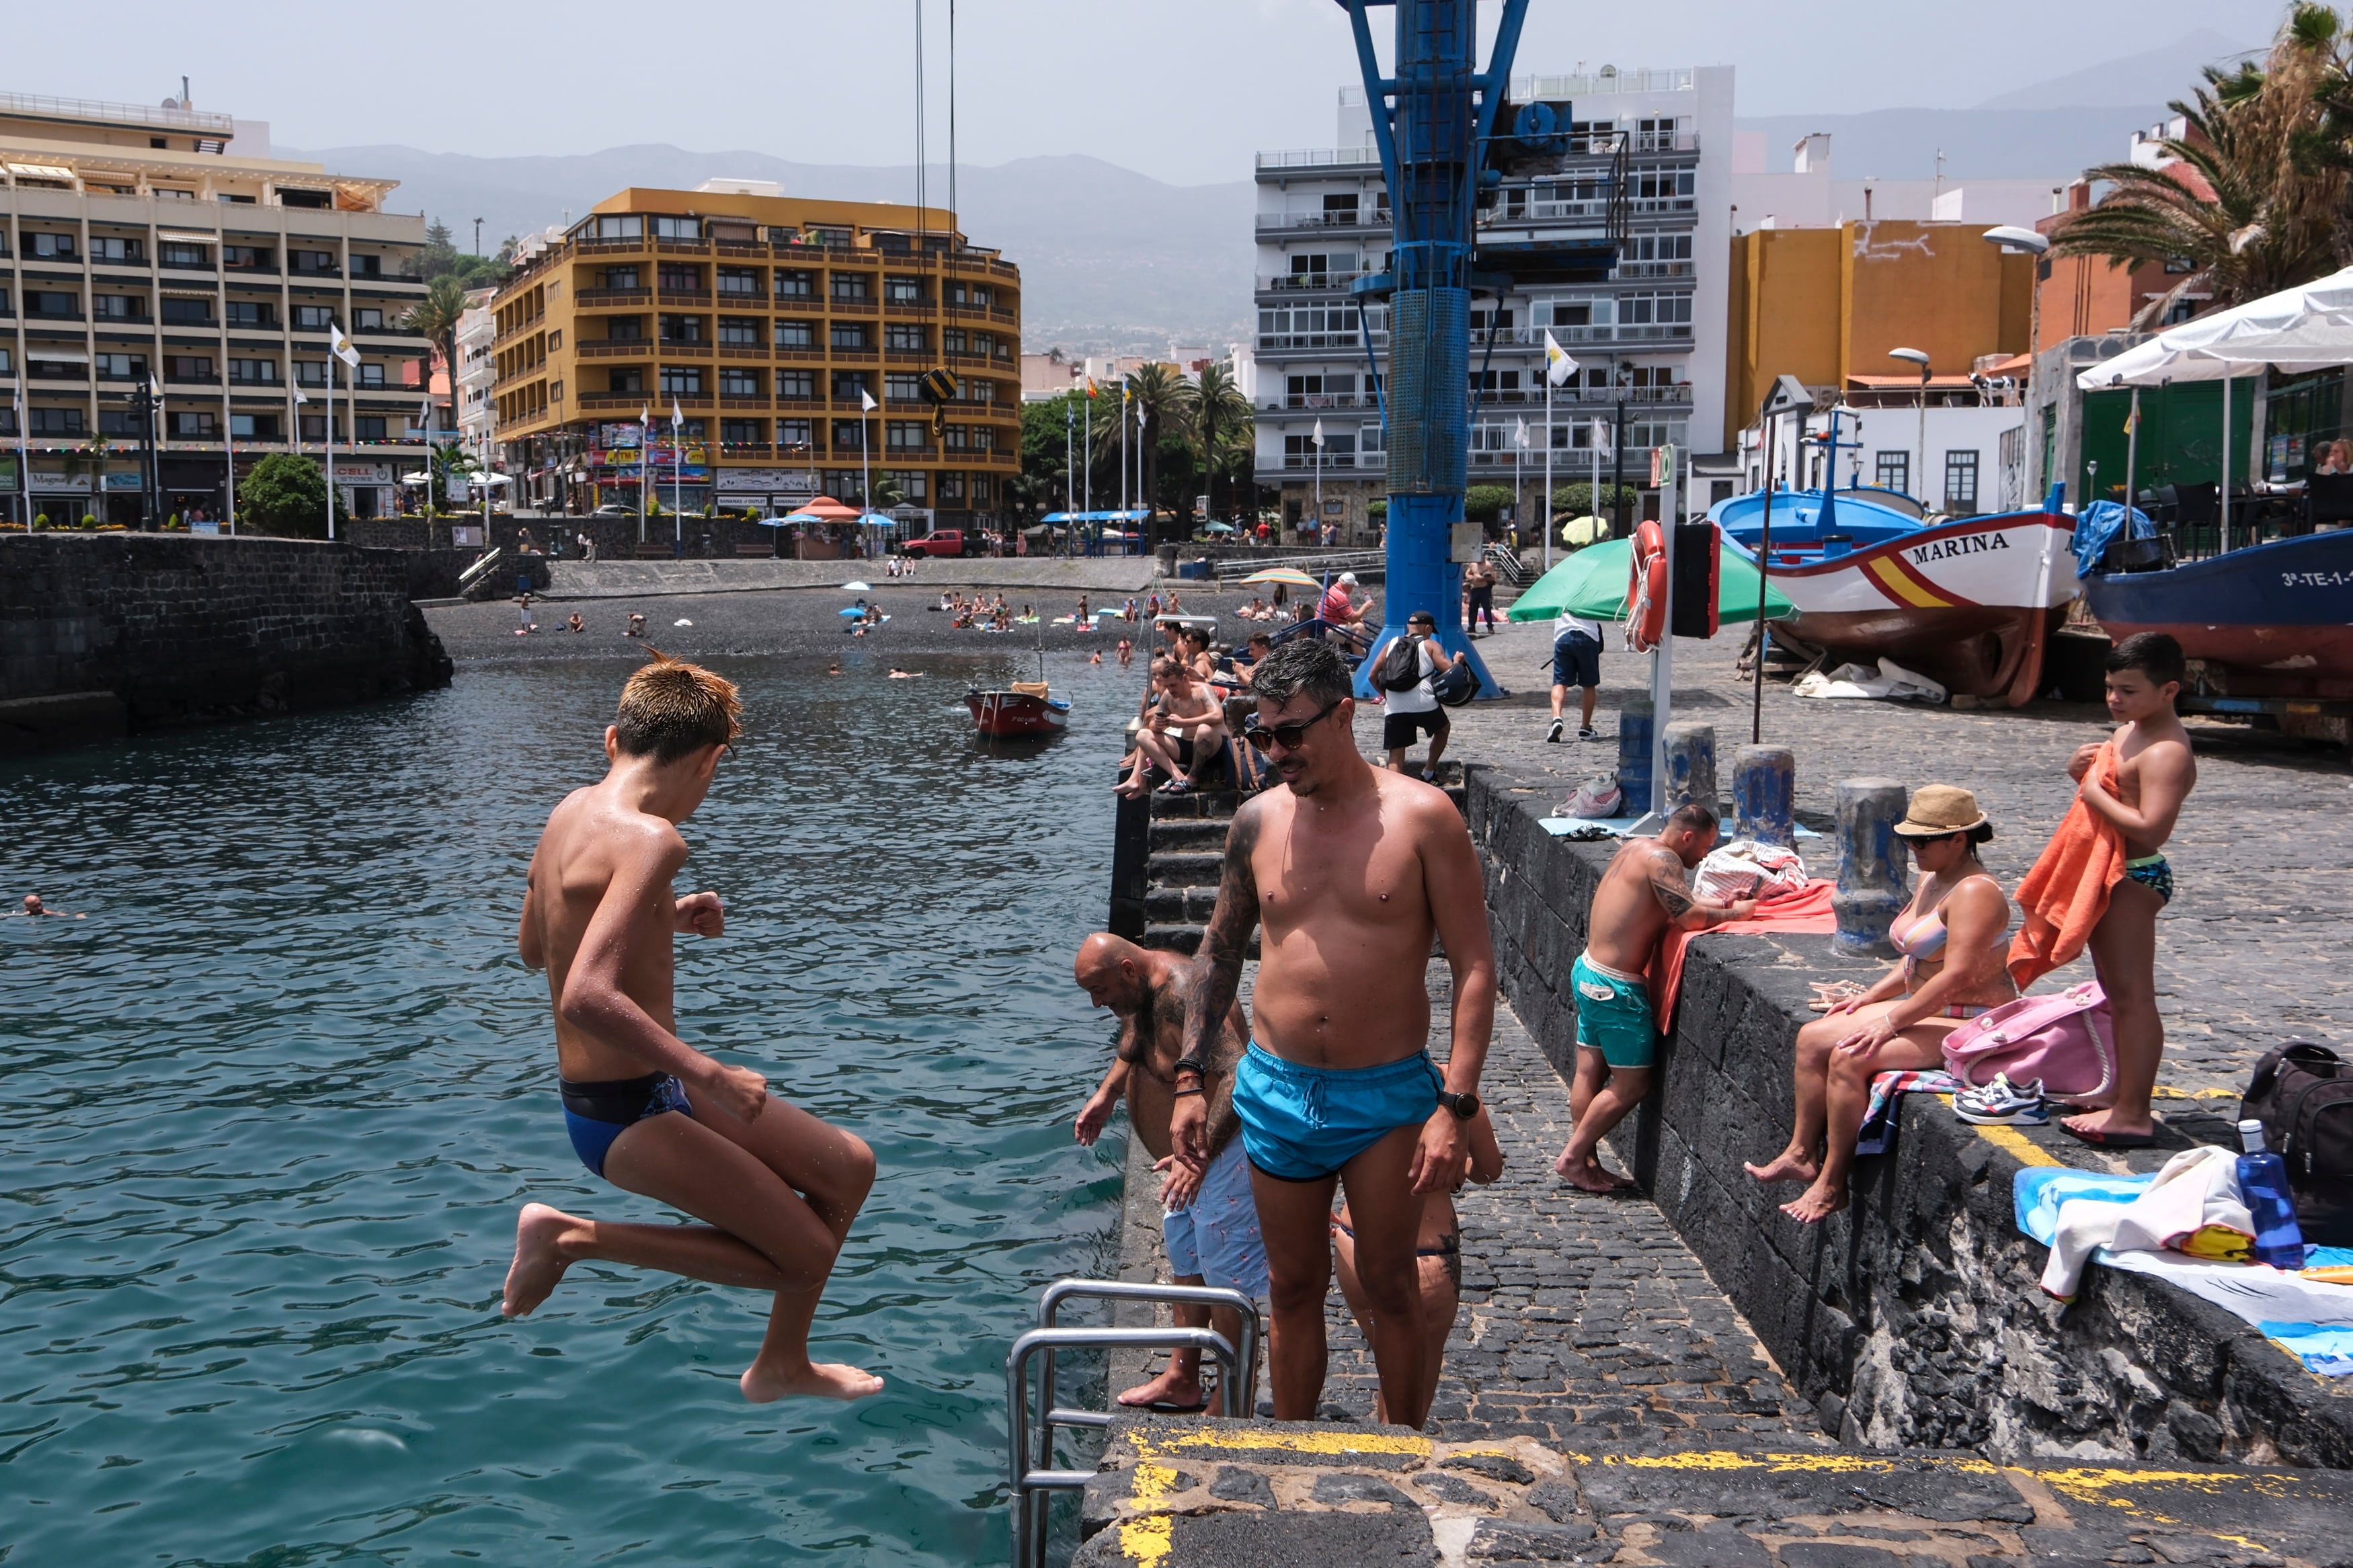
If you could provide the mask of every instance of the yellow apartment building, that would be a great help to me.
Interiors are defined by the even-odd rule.
[[[995,251],[970,246],[944,208],[786,198],[761,182],[713,181],[695,192],[628,188],[606,200],[525,263],[494,298],[495,435],[527,501],[579,511],[613,504],[637,509],[642,457],[650,457],[657,501],[687,509],[791,508],[821,492],[857,505],[865,496],[862,458],[938,527],[984,522],[1007,502],[1004,488],[1019,466],[1020,273]],[[957,385],[939,428],[920,383],[932,369],[949,371]]]

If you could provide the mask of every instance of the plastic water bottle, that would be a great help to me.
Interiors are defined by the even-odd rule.
[[[2262,1122],[2248,1119],[2238,1123],[2244,1151],[2235,1163],[2242,1196],[2253,1217],[2256,1232],[2252,1252],[2255,1260],[2281,1269],[2300,1269],[2305,1264],[2305,1246],[2295,1216],[2285,1164],[2280,1156],[2266,1150]]]

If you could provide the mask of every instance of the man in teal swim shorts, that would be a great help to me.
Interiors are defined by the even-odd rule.
[[[1603,1168],[1598,1158],[1599,1142],[1642,1100],[1651,1085],[1658,1027],[1644,976],[1668,929],[1695,930],[1746,917],[1756,908],[1754,900],[1714,906],[1696,900],[1687,874],[1704,859],[1716,839],[1717,819],[1705,806],[1688,805],[1674,811],[1657,837],[1630,839],[1614,857],[1592,901],[1587,948],[1571,967],[1571,993],[1577,1014],[1577,1062],[1570,1091],[1574,1132],[1556,1163],[1556,1171],[1575,1187],[1592,1193],[1609,1193],[1633,1184]]]
[[[1170,1142],[1178,1162],[1206,1164],[1208,1098],[1225,1074],[1211,1033],[1235,996],[1251,930],[1261,930],[1262,954],[1251,1004],[1254,1037],[1231,1072],[1230,1086],[1267,1261],[1271,1306],[1270,1378],[1277,1420],[1314,1419],[1326,1371],[1324,1312],[1333,1263],[1329,1230],[1335,1186],[1345,1187],[1385,1415],[1419,1430],[1431,1401],[1416,1252],[1425,1198],[1451,1187],[1462,1164],[1494,1011],[1494,968],[1480,868],[1461,816],[1444,793],[1417,778],[1372,767],[1355,743],[1350,672],[1330,643],[1302,640],[1274,650],[1253,669],[1254,722],[1243,732],[1282,784],[1246,801],[1230,828],[1217,905],[1203,939],[1184,1056],[1177,1062]],[[1452,972],[1451,1048],[1442,1073],[1428,1055],[1431,1005],[1425,978],[1436,938]]]

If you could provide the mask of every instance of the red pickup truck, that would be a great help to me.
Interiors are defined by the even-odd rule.
[[[940,557],[963,557],[978,554],[980,547],[979,537],[960,531],[951,530],[935,531],[923,538],[906,540],[901,546],[902,554]]]

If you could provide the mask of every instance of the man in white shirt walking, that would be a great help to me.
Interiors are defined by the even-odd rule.
[[[1435,675],[1451,668],[1455,660],[1437,644],[1434,616],[1427,611],[1409,615],[1405,633],[1385,644],[1372,655],[1371,666],[1378,674],[1385,700],[1384,742],[1390,771],[1406,773],[1406,752],[1421,734],[1430,735],[1430,754],[1419,776],[1434,784],[1439,762],[1450,736],[1451,721],[1431,688]],[[1409,686],[1392,685],[1387,675],[1392,648],[1403,642],[1413,646],[1417,664],[1416,678]]]
[[[1599,682],[1601,629],[1599,622],[1564,612],[1556,621],[1553,651],[1553,682],[1550,694],[1551,718],[1546,740],[1554,743],[1563,740],[1565,700],[1571,686],[1581,689],[1581,708],[1578,740],[1596,739],[1593,722]]]

